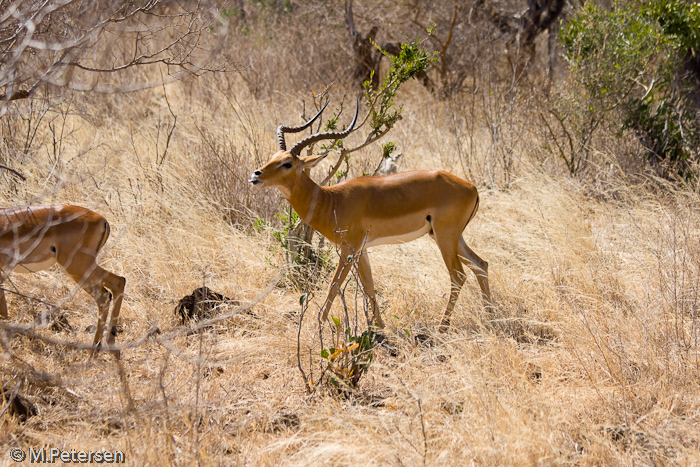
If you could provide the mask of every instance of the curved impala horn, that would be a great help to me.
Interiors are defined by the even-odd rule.
[[[356,104],[356,111],[353,119],[349,126],[343,132],[333,132],[317,133],[307,137],[296,144],[290,151],[290,155],[297,157],[303,148],[321,140],[330,139],[341,139],[349,135],[353,130],[357,120],[359,111],[359,100]]]
[[[302,125],[297,127],[288,127],[280,125],[277,130],[277,135],[280,148],[282,151],[286,150],[286,144],[285,140],[284,133],[296,133],[302,131],[308,127],[318,118],[328,105],[328,101],[315,116]]]

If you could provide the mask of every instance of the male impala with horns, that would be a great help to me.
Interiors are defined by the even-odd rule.
[[[322,319],[326,319],[336,296],[349,271],[348,258],[351,254],[357,258],[360,279],[370,299],[376,326],[383,328],[384,324],[377,305],[367,248],[378,245],[408,242],[427,234],[437,243],[451,278],[451,292],[442,323],[443,329],[447,327],[461,288],[466,279],[462,263],[466,264],[475,274],[487,309],[492,307],[488,279],[488,264],[469,248],[462,237],[462,231],[478,210],[479,196],[474,185],[452,174],[438,170],[405,172],[382,177],[360,177],[351,179],[330,187],[320,186],[311,179],[305,171],[319,163],[327,154],[304,156],[300,155],[302,149],[321,140],[336,140],[344,138],[352,132],[357,121],[359,107],[352,122],[345,131],[316,133],[300,141],[290,150],[286,149],[284,133],[297,133],[309,127],[323,112],[325,105],[314,117],[299,127],[280,126],[277,131],[280,150],[268,162],[253,173],[249,181],[254,185],[278,188],[302,219],[336,245],[340,251],[340,257],[322,313]]]

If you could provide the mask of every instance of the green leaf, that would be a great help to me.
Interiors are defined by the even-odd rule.
[[[300,305],[304,305],[303,304],[306,300],[308,295],[307,293],[303,293],[300,297],[299,302]]]
[[[328,359],[328,358],[330,354],[328,350],[326,349],[322,349],[321,352],[321,357],[324,359]]]
[[[340,319],[335,317],[332,317],[332,319],[336,326],[340,327],[341,325]]]

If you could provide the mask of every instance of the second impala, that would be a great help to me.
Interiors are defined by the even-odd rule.
[[[109,237],[110,229],[108,222],[100,215],[86,208],[68,205],[55,205],[0,209],[0,320],[8,317],[5,293],[2,282],[12,270],[23,273],[39,272],[57,264],[84,290],[94,299],[98,307],[98,320],[93,341],[93,355],[98,348],[108,315],[110,301],[113,301],[107,341],[110,346],[114,344],[116,326],[124,293],[125,279],[100,267],[96,261],[99,252]],[[118,358],[119,352],[113,351]]]
[[[254,172],[249,181],[254,185],[278,188],[303,220],[335,244],[340,249],[340,259],[322,313],[322,318],[326,320],[333,302],[349,271],[348,258],[351,254],[358,258],[359,276],[369,297],[376,325],[383,329],[384,323],[378,309],[368,256],[365,248],[378,245],[409,242],[428,233],[437,243],[451,278],[451,293],[442,323],[442,327],[447,327],[461,288],[466,279],[462,263],[466,264],[475,274],[487,309],[492,306],[488,280],[488,264],[468,247],[461,234],[478,209],[479,195],[474,185],[444,171],[412,171],[381,177],[357,177],[330,187],[319,186],[304,171],[319,163],[325,155],[300,156],[301,149],[321,140],[344,138],[352,132],[357,119],[357,109],[353,121],[345,131],[316,133],[300,141],[287,152],[283,133],[299,132],[310,126],[321,113],[323,108],[317,115],[299,127],[278,127],[279,150],[269,162]]]

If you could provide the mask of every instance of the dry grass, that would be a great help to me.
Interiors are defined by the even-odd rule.
[[[600,185],[573,181],[524,147],[516,145],[508,181],[492,174],[502,169],[503,153],[483,129],[470,134],[477,151],[462,159],[451,148],[469,143],[446,124],[451,118],[419,88],[409,88],[403,96],[406,113],[392,137],[404,154],[404,168],[442,168],[470,178],[481,187],[481,210],[464,234],[469,244],[490,263],[492,288],[499,305],[496,327],[484,330],[476,282],[470,276],[453,316],[454,329],[442,335],[437,330],[448,294],[448,278],[435,245],[426,238],[406,245],[375,248],[371,255],[379,296],[395,349],[379,348],[355,398],[344,400],[321,393],[306,395],[296,360],[299,291],[275,287],[252,309],[258,318],[234,316],[199,334],[183,334],[173,311],[178,299],[202,284],[247,304],[275,281],[285,260],[268,232],[250,228],[256,215],[272,220],[282,200],[276,193],[253,192],[244,181],[249,172],[275,150],[274,125],[297,119],[293,99],[262,103],[240,92],[235,101],[213,78],[193,83],[160,89],[111,98],[114,110],[100,113],[99,121],[81,111],[64,118],[68,132],[60,152],[54,154],[46,128],[41,126],[32,156],[21,166],[28,182],[4,181],[2,205],[75,202],[101,212],[111,221],[113,233],[100,263],[128,279],[118,343],[134,343],[121,352],[128,393],[113,359],[104,353],[91,362],[83,351],[24,337],[13,337],[0,362],[4,381],[21,381],[21,391],[39,410],[25,424],[6,414],[0,418],[2,463],[10,466],[9,448],[121,449],[131,465],[696,465],[700,464],[700,361],[698,337],[700,289],[700,200],[696,194],[654,181],[654,187],[630,184],[612,174]],[[61,307],[75,330],[59,333],[38,327],[41,336],[67,342],[89,342],[85,328],[96,320],[94,303],[53,271],[29,276],[13,275],[8,288]],[[47,305],[8,293],[11,322],[29,324]],[[309,319],[302,335],[302,349],[315,348],[315,319]],[[308,311],[318,312],[325,290],[317,291]],[[163,157],[173,115],[179,116],[168,150]],[[380,149],[370,147],[359,158],[376,161]],[[413,338],[421,334],[433,337],[428,343]],[[146,338],[154,325],[162,334]]]

